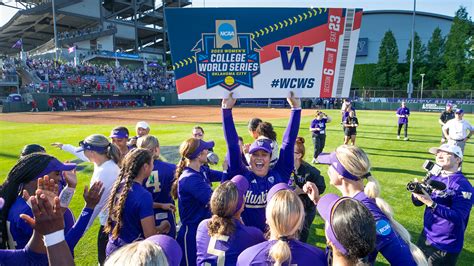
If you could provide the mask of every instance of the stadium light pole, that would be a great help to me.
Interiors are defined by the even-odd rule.
[[[420,75],[422,79],[421,82],[421,87],[420,100],[424,99],[423,98],[423,86],[425,73],[424,73],[420,74]]]
[[[52,7],[53,19],[54,37],[54,41],[55,57],[56,62],[58,59],[58,53],[57,36],[56,18],[55,7],[55,0],[52,0]]]
[[[413,60],[414,54],[414,44],[415,26],[416,6],[416,0],[414,0],[414,3],[412,21],[411,47],[410,60],[410,65],[409,78],[409,82],[407,86],[407,91],[409,100],[411,97],[412,99],[413,85],[413,64],[414,58]]]

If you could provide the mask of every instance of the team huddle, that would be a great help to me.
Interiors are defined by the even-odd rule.
[[[78,147],[54,142],[55,147],[73,154],[82,161],[92,163],[94,167],[89,186],[83,192],[85,206],[77,221],[68,207],[77,188],[76,164],[61,162],[37,144],[27,145],[0,188],[0,265],[73,265],[74,247],[98,216],[100,226],[97,237],[98,261],[103,265],[373,265],[379,253],[392,265],[455,265],[464,243],[464,236],[473,202],[473,188],[462,172],[464,144],[474,130],[466,123],[443,122],[443,142],[447,139],[449,143],[429,149],[441,171],[420,183],[423,189],[412,193],[413,205],[425,207],[423,230],[416,244],[412,242],[410,234],[394,217],[391,207],[380,196],[380,186],[371,172],[371,164],[366,153],[355,145],[356,129],[359,125],[355,110],[348,100],[341,111],[345,143],[330,153],[323,153],[326,139],[326,126],[332,119],[319,110],[310,125],[314,148],[312,163],[327,164],[329,181],[342,195],[324,194],[326,185],[320,171],[305,160],[305,139],[299,136],[302,103],[293,94],[287,99],[291,108],[289,121],[279,144],[271,123],[255,118],[250,120],[248,129],[254,141],[247,145],[237,133],[232,111],[236,101],[231,94],[221,102],[222,124],[227,151],[221,172],[210,168],[219,160],[213,151],[214,141],[204,141],[204,128],[195,126],[191,136],[179,146],[180,159],[177,166],[160,160],[160,144],[158,138],[150,134],[150,126],[144,121],[136,123],[136,137],[131,137],[126,127],[115,127],[108,138],[99,134],[93,134],[80,141]],[[323,218],[327,247],[325,251],[306,243],[317,212]],[[406,141],[409,111],[404,103],[397,113],[399,119],[398,138],[404,125]],[[431,189],[430,180],[445,184],[443,189]],[[455,135],[460,126],[466,135],[462,141]],[[454,112],[462,118],[462,109]],[[179,223],[176,218],[176,210],[179,214]]]

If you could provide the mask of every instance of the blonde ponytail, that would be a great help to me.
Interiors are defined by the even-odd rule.
[[[291,251],[287,241],[281,240],[279,239],[271,248],[269,251],[269,255],[273,260],[275,266],[279,266],[283,265],[283,263],[287,261],[291,261]]]
[[[276,265],[281,265],[286,262],[291,266],[291,251],[288,243],[289,239],[295,239],[303,225],[304,215],[304,207],[298,195],[292,191],[287,190],[283,190],[276,193],[267,204],[266,211],[266,217],[270,230],[271,239],[278,239],[271,248],[269,252],[269,255]]]
[[[341,145],[336,150],[336,154],[338,159],[347,171],[356,176],[367,178],[367,182],[364,188],[364,193],[370,198],[374,199],[377,206],[387,217],[394,230],[410,247],[413,258],[418,265],[423,266],[428,265],[427,261],[422,251],[415,245],[411,241],[411,234],[399,222],[394,219],[393,214],[393,210],[389,204],[380,197],[381,188],[379,182],[374,177],[370,175],[370,162],[366,153],[360,148],[355,146]]]
[[[364,189],[364,193],[370,198],[374,199],[377,206],[386,216],[389,220],[392,227],[399,236],[409,245],[411,253],[417,265],[422,266],[427,266],[428,263],[424,254],[416,245],[411,242],[411,236],[407,229],[404,226],[394,219],[393,214],[393,210],[389,204],[386,201],[379,197],[380,195],[380,186],[378,181],[372,176],[368,176],[367,179],[368,181]]]

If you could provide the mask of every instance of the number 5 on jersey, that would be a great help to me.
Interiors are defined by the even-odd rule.
[[[229,240],[229,236],[222,235],[218,235],[210,238],[209,244],[207,252],[210,254],[217,256],[217,266],[224,266],[225,262],[225,251],[216,249],[216,245],[217,241],[222,241],[226,242]],[[208,265],[212,265],[208,263],[204,264],[207,266]]]
[[[161,185],[159,181],[158,171],[156,170],[157,171],[153,171],[151,175],[148,179],[146,183],[146,187],[149,188],[153,187],[153,193],[156,193],[161,191],[161,189],[160,185]]]

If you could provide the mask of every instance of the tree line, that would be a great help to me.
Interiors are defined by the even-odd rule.
[[[424,84],[424,89],[437,90],[474,90],[474,26],[467,12],[465,7],[460,7],[456,12],[451,28],[446,37],[442,36],[441,28],[437,27],[434,31],[427,45],[423,44],[418,33],[415,32],[414,43],[413,72],[413,77],[415,88],[420,88],[419,84],[420,74],[425,73]],[[354,85],[358,87],[367,86],[376,86],[380,88],[389,88],[402,90],[406,90],[406,86],[408,82],[411,47],[411,39],[408,45],[408,49],[406,52],[405,63],[398,63],[399,52],[396,40],[392,31],[390,30],[385,33],[379,49],[378,60],[377,64],[370,66],[356,65],[355,73],[356,81]],[[363,78],[362,75],[374,75],[373,78]]]

